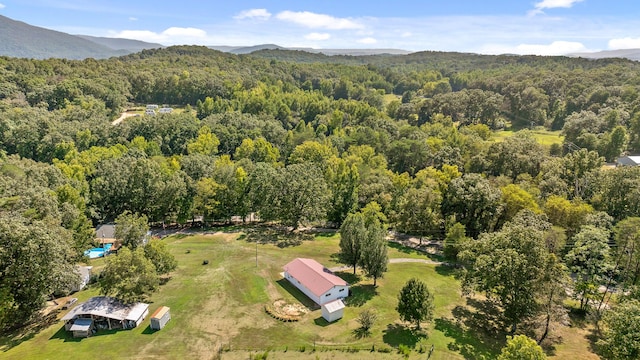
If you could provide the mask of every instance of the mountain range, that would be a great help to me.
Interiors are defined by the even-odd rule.
[[[124,55],[141,51],[145,49],[163,48],[161,44],[128,39],[117,38],[97,37],[85,35],[73,35],[66,33],[35,26],[0,15],[0,56],[5,56],[40,59],[53,58],[79,59],[92,58],[98,59]],[[264,44],[253,46],[208,46],[212,49],[235,54],[249,54],[257,51],[274,50],[291,50],[330,56],[340,55],[361,56],[386,54],[395,55],[411,54],[411,51],[396,49],[327,49],[301,48],[287,48],[272,44]],[[640,49],[619,50],[568,54],[567,56],[595,59],[619,57],[637,61],[640,61]]]

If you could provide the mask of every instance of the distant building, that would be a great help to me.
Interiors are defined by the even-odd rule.
[[[284,275],[286,279],[316,303],[322,305],[338,299],[342,299],[347,297],[349,293],[349,285],[347,282],[335,275],[329,270],[313,259],[297,258],[284,266]]]
[[[640,156],[625,156],[617,159],[616,162],[617,166],[640,166]]]
[[[164,107],[159,109],[159,113],[163,114],[167,114],[172,113],[173,109],[173,108],[168,107]]]
[[[65,323],[65,329],[74,333],[74,336],[80,336],[84,337],[89,336],[97,329],[131,329],[139,326],[148,314],[148,304],[142,303],[126,304],[115,298],[104,296],[99,296],[91,298],[85,302],[78,305],[61,318]]]
[[[102,224],[96,228],[96,238],[100,244],[113,243],[116,241],[115,234],[115,230],[116,224]]]

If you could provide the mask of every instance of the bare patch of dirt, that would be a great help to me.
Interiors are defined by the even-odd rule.
[[[301,316],[306,314],[310,311],[306,307],[301,304],[294,304],[288,303],[283,300],[278,300],[273,303],[274,309],[285,315],[290,316]]]

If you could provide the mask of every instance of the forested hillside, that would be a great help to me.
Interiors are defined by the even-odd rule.
[[[394,230],[444,242],[446,255],[465,264],[464,286],[487,295],[505,310],[505,324],[514,329],[533,316],[555,313],[566,291],[555,291],[569,270],[575,274],[573,294],[583,311],[598,311],[610,299],[598,291],[598,286],[621,290],[610,305],[614,312],[637,301],[640,264],[640,167],[603,168],[623,153],[640,153],[640,63],[624,60],[590,60],[559,57],[488,56],[429,52],[398,56],[330,57],[293,51],[267,50],[251,55],[232,55],[200,47],[170,47],[104,60],[32,60],[0,57],[0,146],[3,151],[0,172],[0,225],[7,229],[0,238],[0,297],[0,324],[9,327],[27,320],[41,304],[43,297],[67,285],[56,274],[43,270],[71,265],[91,243],[91,225],[112,220],[125,211],[147,216],[152,223],[186,223],[201,216],[205,222],[224,221],[256,212],[261,220],[284,224],[294,229],[304,224],[339,227],[348,214],[376,201]],[[111,123],[125,108],[164,103],[181,110],[168,114],[132,117],[117,125]],[[565,143],[549,145],[539,143],[531,130],[560,131]],[[25,239],[47,249],[47,258],[15,244]],[[614,338],[605,338],[604,351],[617,351]],[[494,135],[515,130],[514,134],[496,142]],[[583,260],[599,258],[597,265]]]

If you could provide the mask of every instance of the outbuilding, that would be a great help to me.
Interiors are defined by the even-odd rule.
[[[65,329],[68,331],[85,331],[88,321],[86,320],[91,320],[94,326],[98,329],[130,329],[139,326],[149,313],[148,308],[149,305],[144,303],[134,303],[130,304],[124,303],[115,298],[106,296],[97,296],[91,298],[85,302],[78,305],[61,318],[65,323]]]
[[[318,305],[322,305],[338,299],[342,299],[347,297],[349,293],[349,284],[339,277],[335,275],[328,269],[313,259],[297,258],[284,266],[284,277],[292,284],[306,295]]]
[[[88,337],[92,335],[94,330],[94,323],[92,319],[88,318],[77,318],[73,323],[69,329],[73,333],[73,337],[80,338],[84,337]]]
[[[321,309],[322,313],[322,317],[329,322],[332,322],[342,318],[344,314],[344,310],[345,306],[342,300],[339,299],[322,305]]]
[[[168,322],[171,318],[170,312],[170,308],[166,306],[162,306],[156,310],[152,315],[150,319],[150,328],[154,330],[161,330]]]

